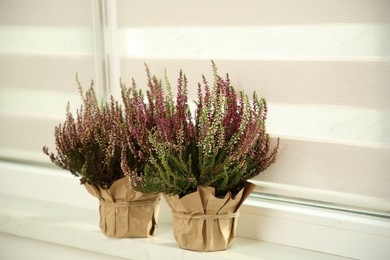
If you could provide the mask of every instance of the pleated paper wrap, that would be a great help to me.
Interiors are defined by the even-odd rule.
[[[105,190],[98,186],[85,183],[85,186],[88,192],[99,199],[100,203],[99,209],[100,215],[100,221],[99,225],[102,231],[106,236],[119,238],[138,237],[149,237],[155,234],[157,228],[160,194],[150,194],[138,192],[131,188],[127,176],[114,182],[109,189]]]
[[[217,251],[227,249],[235,239],[238,213],[239,208],[243,202],[249,195],[256,186],[248,182],[242,190],[234,196],[228,192],[224,198],[219,198],[215,197],[215,189],[211,187],[205,187],[199,186],[196,192],[188,194],[184,197],[164,195],[165,199],[172,210],[173,218],[173,230],[174,236],[180,248],[198,251]]]

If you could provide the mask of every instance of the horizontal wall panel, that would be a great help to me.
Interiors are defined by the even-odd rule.
[[[172,26],[236,25],[234,26],[247,25],[278,24],[337,23],[364,22],[390,22],[390,16],[388,15],[390,8],[390,2],[386,0],[346,0],[342,1],[336,0],[297,0],[293,1],[285,0],[274,1],[264,0],[246,0],[242,1],[228,0],[206,1],[208,0],[186,1],[175,0],[163,1],[155,1],[151,0],[141,1],[117,0],[118,22],[119,27]]]
[[[384,111],[363,108],[340,106],[335,106],[301,105],[273,103],[268,103],[267,130],[274,135],[291,136],[302,138],[323,140],[348,143],[356,145],[373,146],[388,145],[390,148],[390,110]]]
[[[95,53],[94,35],[91,27],[73,27],[65,26],[61,27],[49,26],[0,26],[0,53],[15,53],[29,55],[27,54],[56,55],[90,55]]]
[[[0,158],[3,158],[15,160],[40,161],[47,161],[45,156],[42,151],[42,147],[46,145],[53,149],[54,147],[54,127],[64,120],[54,118],[42,117],[27,115],[21,115],[4,113],[0,113]]]
[[[61,0],[0,0],[0,25],[30,25],[53,26],[87,26],[92,24],[92,4],[94,0],[90,1],[70,0],[65,1]]]
[[[386,43],[390,42],[390,23],[340,23],[335,24],[315,24],[255,26],[214,26],[194,27],[188,26],[125,28],[119,30],[119,52],[121,57],[127,56],[138,57],[167,57],[179,59],[185,57],[207,58],[218,57],[225,59],[240,59],[244,60],[261,59],[352,59],[357,60],[390,58],[390,46]]]
[[[77,88],[75,80],[77,72],[79,75],[80,81],[85,82],[86,88],[89,84],[91,79],[95,79],[95,59],[93,55],[32,55],[10,54],[0,54],[0,87],[14,88],[30,88],[41,89],[77,91]]]
[[[312,140],[306,140],[288,139],[287,137],[281,138],[280,149],[276,163],[272,165],[264,172],[256,177],[257,180],[311,188],[315,189],[330,190],[338,192],[347,193],[358,194],[362,196],[371,196],[390,200],[390,189],[388,189],[390,182],[390,176],[389,172],[390,166],[390,147],[369,147],[349,145],[337,143],[329,143]]]
[[[42,117],[63,117],[65,116],[67,104],[69,103],[71,112],[75,112],[80,106],[82,101],[78,90],[76,84],[72,85],[67,91],[50,90],[46,89],[32,89],[27,86],[26,88],[8,88],[0,87],[0,111],[4,113],[10,113],[18,115],[24,115],[27,117],[31,116]],[[85,91],[87,89],[86,85]]]
[[[258,95],[266,98],[268,102],[291,104],[317,104],[364,107],[382,110],[390,110],[388,99],[390,92],[388,85],[390,81],[390,61],[370,61],[306,60],[215,60],[221,74],[229,73],[232,82],[237,89],[244,89],[248,93],[256,91]],[[190,84],[189,94],[192,99],[197,97],[197,82],[201,82],[201,74],[205,75],[208,80],[212,82],[212,72],[210,60],[188,59],[129,59],[121,59],[121,76],[123,81],[129,82],[132,76],[142,86],[146,86],[146,80],[144,68],[144,61],[148,64],[152,72],[162,78],[166,67],[171,82],[175,82],[181,67],[186,74]]]

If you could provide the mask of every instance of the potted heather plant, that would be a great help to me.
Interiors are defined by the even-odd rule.
[[[178,80],[176,101],[174,101],[170,84],[166,76],[167,96],[164,95],[162,83],[148,73],[148,78],[150,93],[154,98],[149,100],[149,105],[153,107],[154,117],[159,120],[148,136],[152,150],[143,172],[129,172],[132,186],[137,190],[145,192],[162,192],[173,213],[173,230],[176,241],[181,248],[199,251],[216,251],[225,249],[235,240],[238,211],[240,206],[255,186],[247,181],[259,174],[274,162],[279,145],[279,138],[273,146],[266,131],[267,105],[265,100],[254,93],[252,100],[243,92],[237,93],[231,84],[228,75],[224,78],[218,75],[216,66],[213,62],[214,83],[211,88],[203,76],[203,83],[198,85],[197,109],[193,118],[188,104],[186,76],[181,72]]]
[[[99,210],[100,214],[100,221],[99,225],[102,231],[106,236],[119,238],[128,237],[148,237],[154,235],[156,230],[159,198],[158,194],[145,194],[132,189],[127,178],[121,168],[121,155],[123,150],[130,146],[137,146],[138,138],[133,138],[124,144],[124,135],[131,135],[125,130],[131,119],[123,114],[122,107],[111,97],[110,102],[98,102],[93,87],[93,81],[85,96],[80,83],[76,77],[78,86],[83,103],[75,118],[69,111],[69,103],[65,122],[56,127],[54,131],[56,150],[56,154],[50,153],[47,147],[43,148],[44,153],[49,156],[51,161],[58,166],[71,172],[74,176],[78,177],[89,193],[98,198],[100,202]],[[130,168],[134,169],[143,167],[146,158],[133,154],[136,159],[132,161]]]

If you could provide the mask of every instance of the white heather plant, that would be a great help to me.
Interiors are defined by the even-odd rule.
[[[214,187],[218,196],[222,196],[229,192],[235,193],[243,188],[247,180],[259,174],[271,165],[275,160],[279,144],[279,137],[273,147],[266,131],[265,122],[267,118],[267,105],[265,100],[254,93],[252,100],[243,92],[237,93],[231,84],[228,75],[224,78],[218,75],[216,65],[212,63],[214,75],[214,83],[211,87],[203,76],[203,84],[198,84],[198,94],[197,109],[193,118],[188,104],[186,76],[180,71],[177,83],[177,92],[176,101],[173,100],[169,81],[165,78],[168,92],[166,97],[162,86],[162,82],[151,76],[147,67],[149,110],[156,121],[156,126],[150,130],[149,138],[151,149],[150,156],[144,170],[138,172],[126,170],[126,174],[130,176],[134,189],[144,192],[162,192],[166,194],[183,196],[197,190],[197,186],[209,186]]]

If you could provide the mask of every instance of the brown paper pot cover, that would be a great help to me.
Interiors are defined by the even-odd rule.
[[[229,191],[224,198],[219,198],[215,197],[215,189],[211,187],[207,187],[199,186],[196,192],[190,193],[183,197],[164,195],[165,199],[172,210],[173,218],[173,230],[174,236],[180,248],[198,251],[215,251],[227,249],[235,239],[237,222],[238,210],[241,205],[255,187],[256,186],[248,182],[242,190],[234,196]]]
[[[160,194],[150,194],[138,192],[134,190],[130,187],[128,178],[125,177],[114,182],[108,190],[103,189],[98,186],[86,183],[85,187],[89,193],[98,198],[100,202],[99,210],[100,214],[100,228],[105,235],[109,237],[123,238],[134,237],[149,237],[155,234],[157,228]]]

